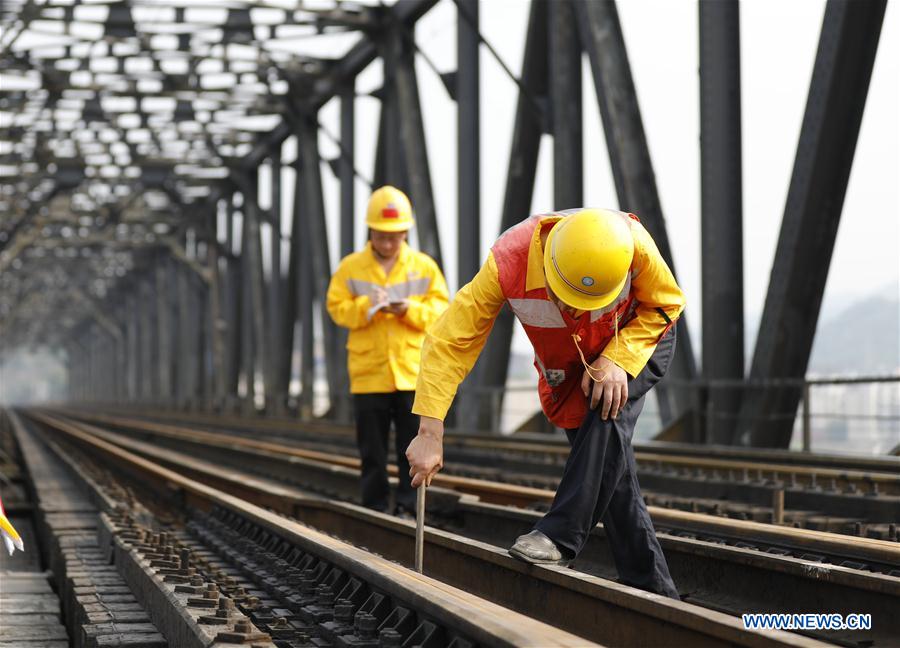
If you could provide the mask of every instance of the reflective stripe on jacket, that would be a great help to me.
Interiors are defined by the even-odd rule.
[[[347,345],[351,393],[381,393],[415,389],[425,331],[447,307],[448,293],[444,278],[436,263],[424,253],[414,251],[404,242],[397,260],[388,277],[375,257],[368,242],[364,250],[349,255],[342,260],[331,279],[327,294],[327,310],[337,324],[349,329]],[[401,317],[380,311],[370,312],[377,287],[387,292],[390,301],[408,300],[408,311]]]
[[[635,252],[630,275],[625,288],[616,300],[604,309],[582,313],[577,319],[564,314],[547,297],[542,260],[541,229],[549,227],[569,212],[533,216],[507,231],[495,242],[487,261],[471,283],[458,292],[451,306],[429,331],[424,349],[413,413],[443,419],[460,383],[474,365],[501,308],[506,302],[520,321],[535,349],[535,365],[539,373],[539,390],[543,411],[553,423],[561,427],[578,427],[586,412],[587,402],[580,388],[583,370],[572,334],[580,335],[582,351],[590,362],[602,354],[633,376],[640,373],[661,338],[681,313],[685,304],[684,296],[650,236],[636,218],[626,214],[635,241]],[[616,319],[619,331],[615,337]]]

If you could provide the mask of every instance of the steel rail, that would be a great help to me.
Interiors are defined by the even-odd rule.
[[[258,505],[184,476],[137,455],[65,421],[39,415],[34,417],[91,452],[93,456],[102,456],[118,465],[123,466],[133,475],[159,483],[172,495],[191,505],[204,509],[219,507],[230,511],[292,543],[296,546],[352,573],[415,609],[421,610],[483,645],[514,646],[585,646],[585,639],[519,614],[476,596],[414,571],[267,510]]]
[[[481,594],[504,605],[514,604],[520,613],[546,620],[580,636],[617,645],[730,645],[753,646],[780,645],[823,645],[813,639],[789,633],[757,633],[744,630],[740,620],[722,613],[672,600],[564,568],[528,566],[494,547],[429,527],[426,536],[425,571],[464,590]],[[254,497],[263,506],[303,518],[312,524],[339,517],[338,531],[383,554],[410,564],[413,553],[404,551],[414,542],[414,525],[347,504],[323,502],[295,489],[179,453],[128,439],[83,423],[76,423],[36,412],[28,416],[117,460],[165,475],[186,472],[240,497]],[[158,466],[132,451],[173,466],[172,470]],[[372,527],[375,519],[380,530]]]
[[[779,487],[788,489],[789,498],[788,507],[794,510],[818,510],[835,515],[852,515],[876,524],[893,519],[893,511],[900,509],[900,477],[885,473],[809,468],[801,466],[756,463],[748,464],[736,461],[637,452],[635,456],[642,477],[651,487],[658,486],[653,499],[687,489],[696,497],[717,488],[729,491],[717,497],[729,499],[729,504],[771,506],[772,492]],[[454,457],[452,442],[444,447],[448,467],[467,475],[440,473],[436,478],[438,484],[464,492],[471,492],[490,502],[523,506],[552,500],[552,483],[544,475],[558,476],[559,465],[536,462],[532,471],[527,463],[514,462],[516,472],[524,469],[538,477],[535,484],[545,489],[507,483],[508,477],[499,482],[493,475],[478,474],[479,468],[470,468],[473,463],[485,463],[480,456]],[[359,467],[359,460],[354,457],[229,434],[227,442],[247,447],[355,468]],[[70,414],[84,420],[160,433],[179,432],[205,439],[212,444],[223,443],[222,433],[203,431],[162,423],[76,411]],[[685,479],[664,474],[664,470],[702,470],[704,475],[714,477],[715,483],[692,478],[691,484],[671,484],[672,479]],[[761,479],[757,485],[733,480],[735,476],[748,475],[752,469],[760,477],[768,472],[771,477],[770,484]],[[847,484],[854,492],[849,494],[836,492],[838,484]],[[496,466],[514,465],[504,458],[495,462]],[[732,492],[736,487],[746,491],[740,498]],[[830,489],[819,492],[814,489],[820,483]],[[722,483],[720,473],[733,477]],[[396,466],[390,465],[389,470],[396,476]],[[450,465],[450,460],[459,462],[459,466]]]
[[[703,445],[656,441],[633,443],[636,453],[651,453],[682,456],[702,456],[721,459],[752,462],[755,469],[755,463],[792,464],[808,467],[833,468],[842,472],[853,471],[882,472],[900,477],[900,457],[833,454],[757,448],[742,448],[718,445]],[[104,411],[119,411],[126,415],[152,419],[209,425],[243,430],[283,432],[287,436],[293,436],[303,430],[331,437],[345,438],[355,443],[353,428],[324,422],[268,417],[248,418],[198,413],[154,410],[150,412],[141,408],[126,408],[110,405]],[[447,429],[444,439],[445,447],[453,445],[551,455],[568,456],[569,447],[565,438],[529,433],[523,433],[506,436]]]
[[[684,532],[693,532],[742,539],[746,542],[764,543],[816,553],[838,556],[857,561],[873,562],[889,566],[900,567],[900,543],[869,538],[854,537],[807,529],[799,529],[650,506],[651,517],[656,525]],[[208,454],[217,450],[238,451],[255,453],[273,462],[302,462],[306,469],[314,470],[326,481],[328,474],[339,475],[342,485],[350,475],[357,476],[360,465],[359,459],[299,449],[291,446],[204,431],[197,431],[158,424],[135,425],[134,421],[124,421],[125,426],[134,426],[158,438],[165,438],[179,444],[195,444],[199,450]],[[553,491],[475,479],[437,474],[433,485],[476,496],[483,502],[504,505],[550,503],[554,495]],[[325,490],[334,493],[341,489],[341,484],[330,483]],[[396,467],[392,467],[392,474],[396,476]],[[355,489],[356,483],[351,481],[351,489]]]

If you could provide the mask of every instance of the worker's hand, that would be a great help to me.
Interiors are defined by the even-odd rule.
[[[386,312],[394,314],[401,317],[407,312],[409,305],[409,299],[404,299],[399,301],[390,303],[383,310]]]
[[[413,439],[405,452],[410,465],[409,475],[412,479],[411,484],[413,488],[417,488],[423,483],[429,487],[434,476],[443,467],[443,454],[442,441],[444,428],[443,421],[422,415],[417,436]]]
[[[383,287],[376,286],[374,290],[373,296],[371,297],[373,306],[380,305],[385,305],[388,303],[389,299],[387,291]]]
[[[628,397],[627,374],[623,369],[607,358],[600,356],[592,365],[597,368],[591,372],[597,378],[601,378],[601,382],[594,382],[586,368],[582,380],[582,390],[586,397],[590,396],[590,408],[594,409],[601,405],[600,413],[603,420],[607,420],[610,416],[615,419],[621,409],[626,404]]]

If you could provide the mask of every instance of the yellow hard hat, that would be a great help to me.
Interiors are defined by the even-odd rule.
[[[549,233],[544,250],[544,269],[548,285],[557,298],[567,305],[580,310],[597,310],[609,305],[619,294],[623,288],[631,266],[634,250],[634,243],[629,226],[622,214],[598,209],[584,209],[565,217],[556,223]]]
[[[409,230],[414,224],[411,205],[407,196],[400,190],[387,184],[373,192],[368,203],[366,223],[370,229],[383,232],[400,232]]]

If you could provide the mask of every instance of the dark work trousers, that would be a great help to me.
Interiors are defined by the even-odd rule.
[[[396,496],[396,505],[414,513],[416,502],[416,491],[410,486],[409,466],[405,453],[408,446],[417,433],[419,417],[411,413],[415,391],[397,391],[389,393],[354,394],[354,404],[358,444],[362,465],[361,485],[363,506],[386,512],[389,506],[389,488],[387,468],[390,425],[394,422],[399,485]]]
[[[625,584],[677,599],[678,595],[640,491],[631,441],[636,421],[642,409],[645,395],[666,373],[675,350],[675,333],[673,327],[660,342],[644,369],[635,378],[628,381],[628,401],[616,419],[602,420],[598,410],[589,411],[579,428],[566,431],[571,447],[562,478],[550,510],[534,527],[555,542],[568,556],[577,556],[585,544],[592,529],[601,521],[621,580]]]

